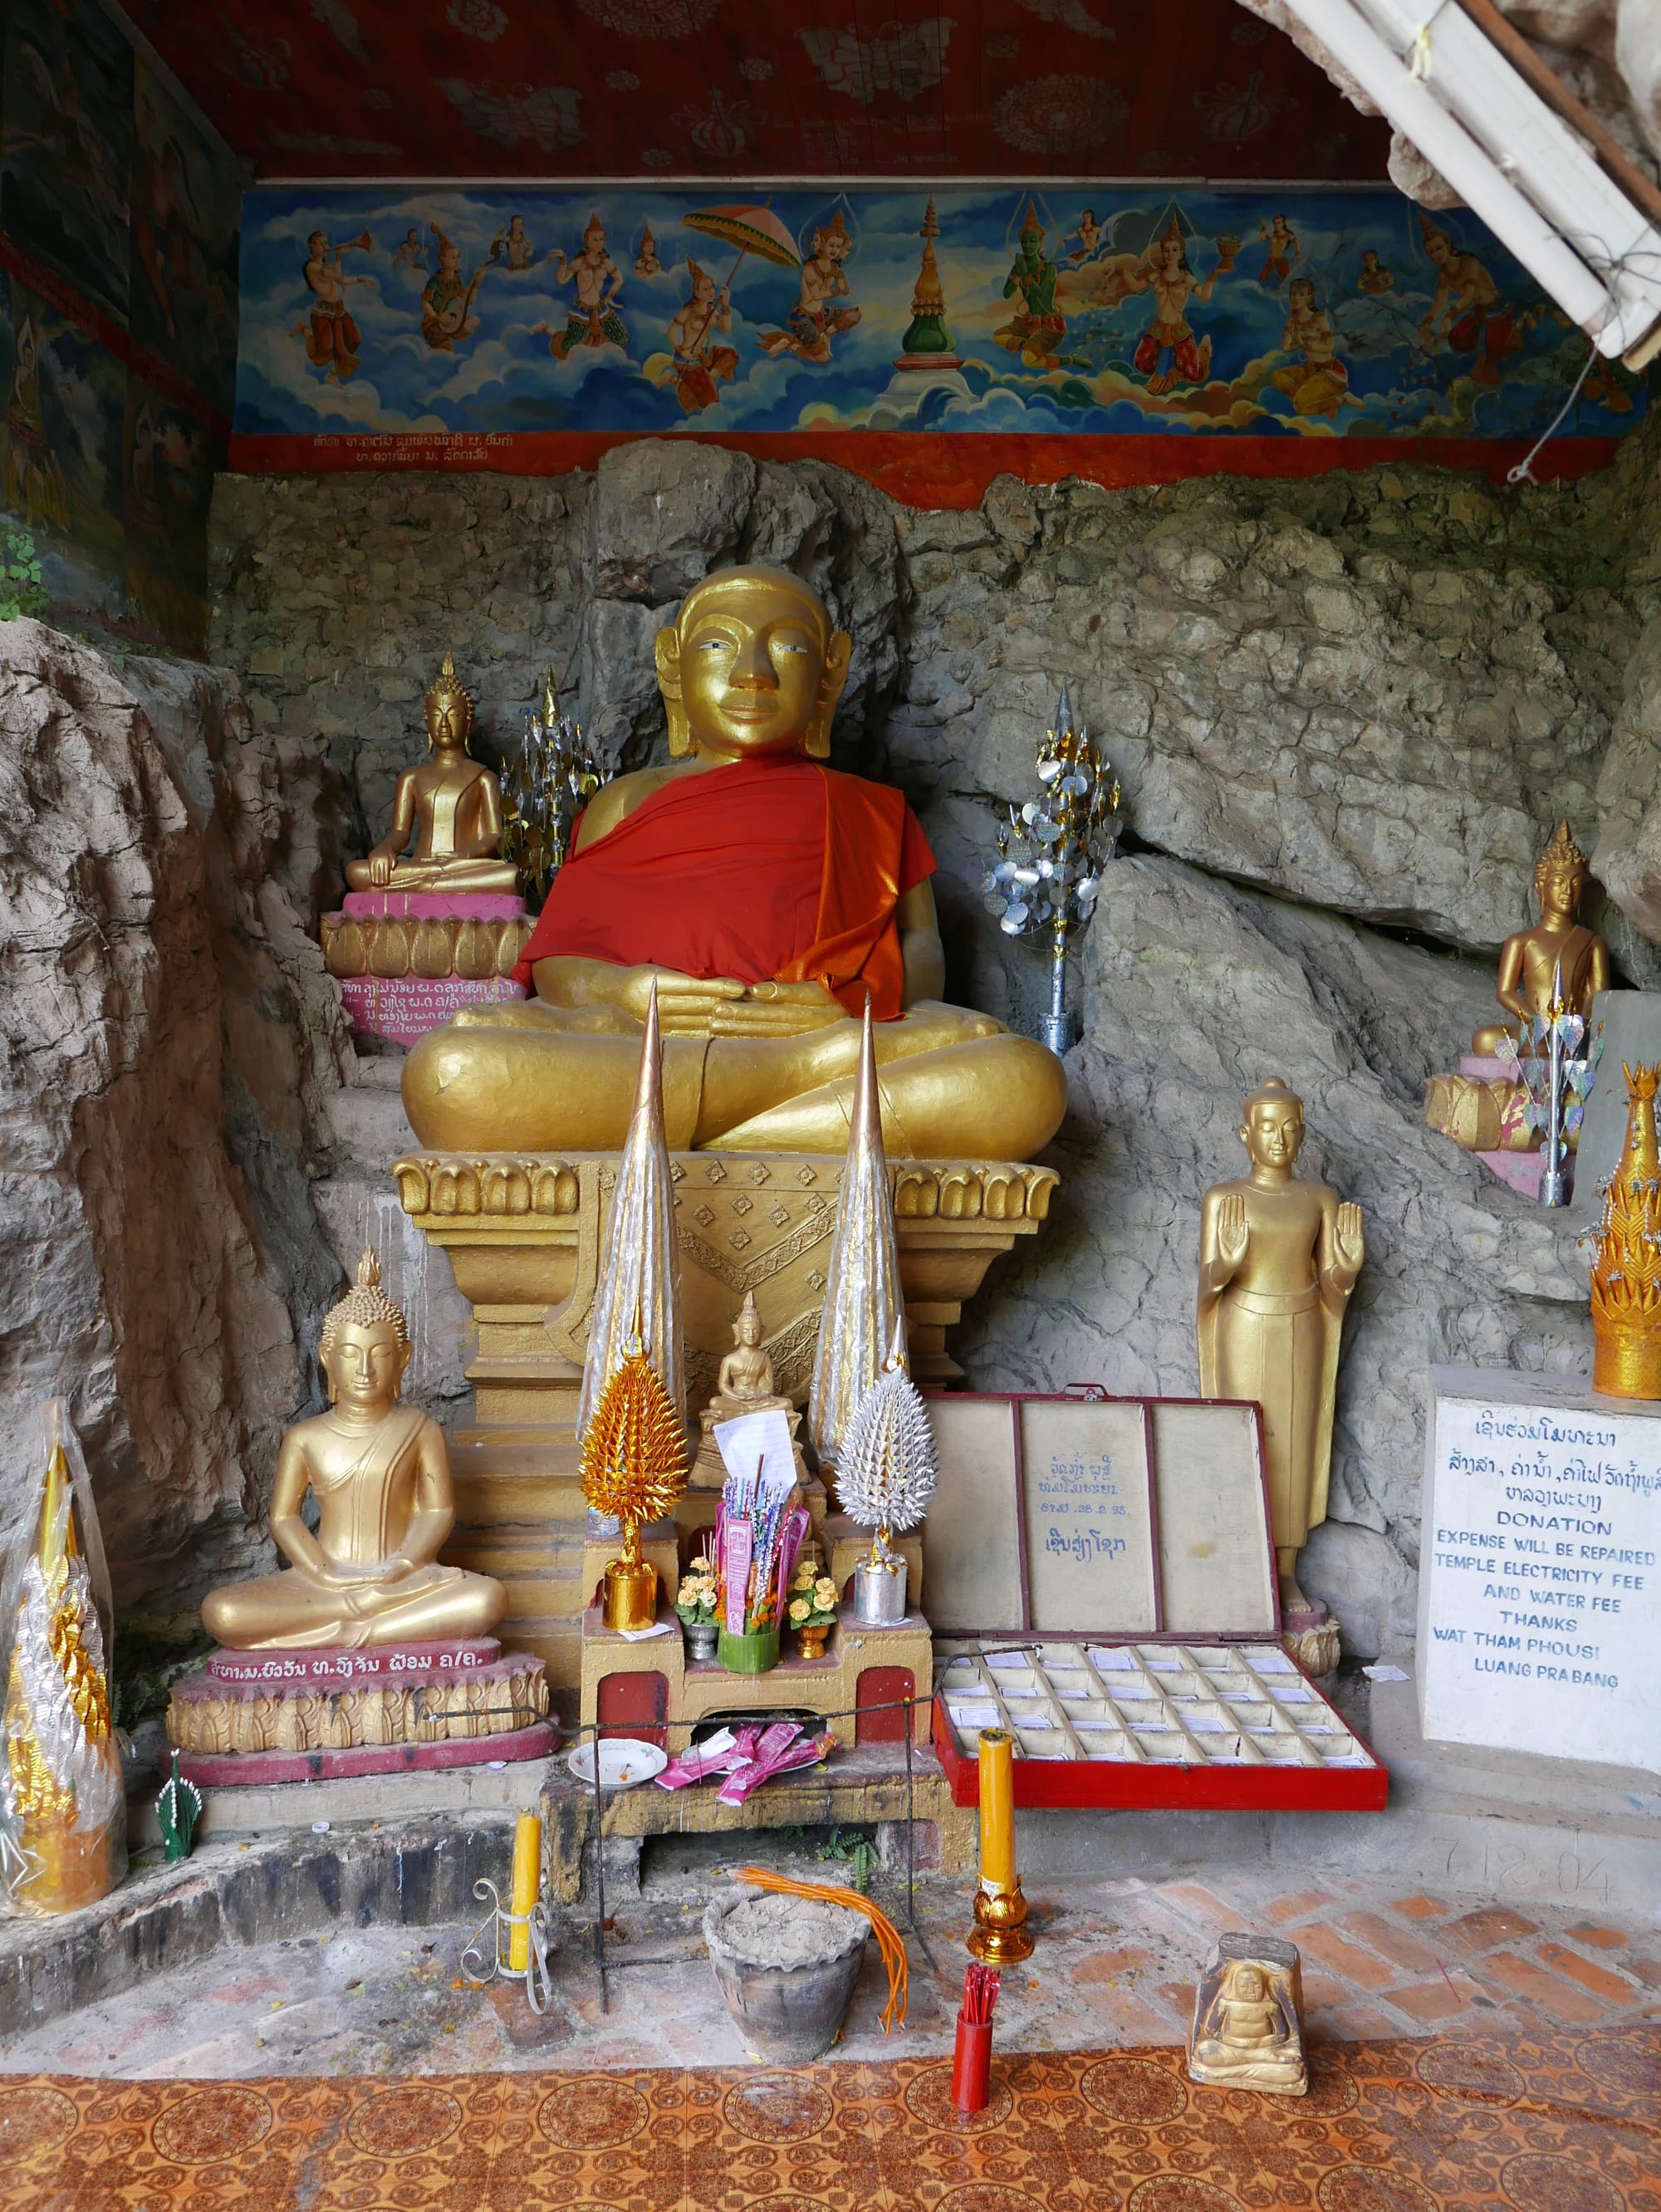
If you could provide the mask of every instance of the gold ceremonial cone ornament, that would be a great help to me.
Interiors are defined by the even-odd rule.
[[[1594,1235],[1590,1299],[1594,1333],[1593,1388],[1597,1391],[1631,1399],[1661,1400],[1661,1146],[1658,1142],[1655,1103],[1661,1066],[1622,1066],[1628,1091],[1628,1127],[1622,1157],[1607,1191],[1603,1219]]]
[[[879,1379],[903,1314],[892,1196],[884,1151],[870,1006],[868,997],[834,1233],[809,1404],[809,1435],[822,1466],[836,1466],[850,1423],[862,1399]]]
[[[78,1910],[106,1894],[126,1874],[125,1808],[120,1761],[112,1723],[105,1639],[94,1582],[102,1584],[102,1553],[83,1469],[77,1484],[69,1457],[80,1450],[61,1401],[52,1401],[45,1411],[45,1474],[35,1544],[7,1584],[12,1641],[4,1704],[5,1758],[0,1771],[0,1886],[20,1912],[42,1915]],[[81,1510],[87,1543],[77,1538],[76,1510]]]
[[[643,1040],[635,1103],[613,1194],[605,1262],[591,1322],[579,1419],[583,1489],[588,1505],[622,1523],[623,1553],[605,1571],[603,1619],[608,1629],[633,1632],[655,1624],[658,1590],[658,1571],[641,1556],[640,1528],[670,1512],[686,1483],[688,1462],[682,1419],[683,1384],[672,1180],[664,1132],[658,1012],[654,984]]]

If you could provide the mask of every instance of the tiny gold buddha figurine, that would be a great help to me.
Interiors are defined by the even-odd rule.
[[[1308,2075],[1302,2041],[1299,1956],[1295,1946],[1276,1940],[1226,1936],[1220,1942],[1199,1984],[1189,2042],[1188,2069],[1191,2079],[1205,2086],[1301,2096],[1307,2093]]]
[[[777,1394],[773,1361],[761,1347],[764,1324],[752,1291],[748,1290],[733,1324],[734,1348],[722,1358],[718,1371],[716,1395],[700,1413],[701,1436],[689,1486],[719,1490],[724,1486],[726,1472],[715,1432],[725,1420],[775,1407],[784,1412],[791,1427],[799,1483],[806,1480],[805,1463],[794,1437],[802,1416],[789,1397]]]
[[[1609,957],[1606,942],[1577,921],[1589,876],[1588,860],[1574,841],[1565,817],[1537,865],[1534,882],[1540,908],[1539,922],[1508,938],[1502,948],[1496,981],[1496,998],[1512,1020],[1479,1027],[1470,1041],[1473,1055],[1494,1057],[1505,1036],[1528,1048],[1522,1034],[1535,1016],[1548,1012],[1559,975],[1565,1008],[1589,1018],[1595,994],[1609,988]]]
[[[621,1143],[632,1104],[639,1041],[655,979],[664,1041],[664,1095],[669,1147],[840,1153],[845,1148],[866,995],[876,1016],[883,1112],[892,1151],[911,1157],[1028,1159],[1050,1139],[1065,1108],[1065,1076],[1054,1055],[985,1016],[941,1002],[945,966],[931,890],[932,854],[901,793],[822,766],[852,647],[809,584],[784,571],[755,565],[718,571],[693,590],[657,643],[658,676],[668,716],[670,764],[617,777],[593,798],[513,977],[536,992],[526,1004],[470,1007],[420,1041],[403,1071],[405,1107],[421,1144],[441,1148],[610,1151]]]
[[[1252,1162],[1248,1176],[1208,1189],[1202,1207],[1197,1328],[1201,1393],[1206,1397],[1257,1401],[1261,1406],[1268,1486],[1283,1618],[1295,1627],[1315,1611],[1296,1584],[1295,1560],[1312,1528],[1325,1519],[1340,1336],[1344,1311],[1366,1256],[1361,1211],[1326,1186],[1297,1181],[1293,1172],[1305,1136],[1301,1102],[1277,1079],[1270,1079],[1246,1100],[1238,1135]]]
[[[290,1564],[286,1571],[216,1589],[203,1601],[203,1623],[219,1644],[234,1650],[348,1648],[486,1637],[506,1612],[507,1593],[496,1580],[436,1561],[455,1522],[452,1484],[444,1433],[424,1413],[397,1402],[412,1350],[403,1314],[383,1289],[376,1255],[367,1249],[358,1264],[355,1285],[325,1319],[318,1354],[329,1386],[330,1410],[288,1430],[280,1451],[270,1511],[272,1537]],[[314,1536],[301,1516],[308,1488],[317,1500],[319,1519]]]
[[[497,855],[503,827],[500,790],[496,776],[468,750],[474,724],[474,702],[455,672],[452,654],[446,653],[439,673],[424,696],[424,710],[429,744],[429,759],[401,772],[397,784],[391,829],[365,859],[348,863],[345,878],[353,891],[516,893],[518,886],[514,866]],[[405,854],[413,833],[414,850]]]

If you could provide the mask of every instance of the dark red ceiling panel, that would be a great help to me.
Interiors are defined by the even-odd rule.
[[[233,146],[265,176],[780,177],[1126,176],[1347,180],[1383,178],[1388,132],[1359,116],[1286,39],[1230,0],[948,0],[933,9],[906,0],[128,0],[129,11]]]

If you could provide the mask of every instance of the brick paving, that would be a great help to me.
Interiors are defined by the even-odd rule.
[[[1173,2045],[1186,2033],[1197,1974],[1219,1931],[1258,1930],[1292,1940],[1302,1952],[1307,2026],[1313,2043],[1580,2030],[1661,2018],[1661,1932],[1623,1914],[1620,1923],[1531,1902],[1527,1910],[1324,1873],[1320,1883],[1258,1864],[1210,1867],[1167,1882],[1028,1881],[1035,1956],[1007,1975],[998,2011],[998,2046],[1009,2052]],[[615,1905],[613,1956],[673,1960],[614,1974],[609,2010],[599,2009],[585,1917],[564,1917],[550,2011],[535,2021],[515,1988],[474,1989],[459,1972],[465,1929],[373,1928],[221,1953],[0,2048],[0,2070],[87,2072],[136,2078],[617,2068],[742,2063],[744,2047],[714,1988],[698,1929],[712,1872],[690,1867]],[[968,1895],[935,1879],[918,1893],[919,1918],[939,1971],[912,1945],[910,2021],[901,2037],[885,2042],[876,2024],[885,1987],[873,1945],[837,2056],[867,2062],[948,2053],[961,1982]],[[846,1878],[843,1868],[804,1859],[789,1870],[825,1882]]]

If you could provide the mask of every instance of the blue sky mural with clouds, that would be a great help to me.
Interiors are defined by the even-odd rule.
[[[1035,195],[1006,185],[937,191],[936,251],[946,327],[904,367],[928,194],[906,190],[714,191],[257,188],[245,198],[235,428],[239,434],[878,431],[1236,434],[1332,436],[1527,437],[1551,422],[1586,361],[1588,345],[1476,220],[1462,211],[1429,218],[1391,190],[1052,189]],[[1638,380],[1599,362],[1570,411],[1563,434],[1606,436],[1628,428],[1643,404]],[[802,270],[704,233],[697,218],[737,202],[802,258]],[[575,322],[584,228],[592,216],[604,228],[583,281],[600,312]],[[731,297],[694,303],[688,253]]]

